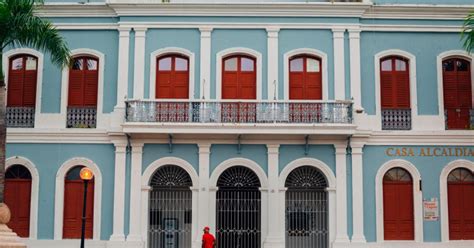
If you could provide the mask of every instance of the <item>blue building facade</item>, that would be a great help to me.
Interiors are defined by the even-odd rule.
[[[72,68],[59,68],[51,63],[49,54],[27,48],[9,47],[2,52],[7,84],[7,172],[7,190],[24,187],[26,191],[11,191],[6,202],[18,207],[19,198],[30,197],[28,209],[13,208],[13,227],[30,247],[73,247],[78,244],[77,227],[82,201],[73,201],[83,193],[73,171],[84,166],[91,168],[95,175],[87,222],[87,245],[91,247],[201,247],[201,229],[207,225],[216,236],[218,247],[419,247],[474,247],[474,218],[472,214],[474,191],[474,57],[463,50],[460,35],[463,19],[474,7],[473,0],[271,1],[171,1],[167,3],[145,0],[100,0],[81,3],[75,1],[53,0],[41,7],[37,14],[51,20],[66,40],[75,59]],[[26,170],[29,176],[12,173]]]

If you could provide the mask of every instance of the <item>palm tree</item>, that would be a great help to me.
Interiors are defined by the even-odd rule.
[[[466,18],[464,22],[462,34],[461,36],[464,41],[463,45],[467,52],[469,52],[469,53],[474,51],[474,12],[473,10]]]
[[[3,50],[6,48],[25,46],[49,52],[53,63],[62,67],[68,65],[70,60],[70,52],[65,41],[49,21],[34,15],[34,12],[38,5],[43,4],[43,0],[0,0],[0,67],[3,65],[2,60]],[[6,130],[5,119],[5,85],[3,69],[8,69],[7,68],[0,69],[0,207],[3,206],[4,194],[5,158]]]

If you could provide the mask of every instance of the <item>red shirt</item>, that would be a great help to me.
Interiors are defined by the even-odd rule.
[[[203,248],[213,248],[214,246],[215,238],[212,234],[208,233],[204,233],[206,234],[203,234],[202,240],[203,244]]]

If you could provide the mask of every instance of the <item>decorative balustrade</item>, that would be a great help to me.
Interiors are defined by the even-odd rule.
[[[127,107],[126,118],[127,122],[171,122],[212,123],[305,123],[315,124],[319,123],[342,124],[348,124],[352,123],[352,101],[240,101],[224,100],[218,101],[154,100],[130,100],[126,102]]]
[[[7,107],[6,110],[6,126],[9,128],[32,128],[34,127],[35,117],[35,107]]]
[[[97,107],[93,106],[95,107],[68,107],[67,110],[67,128],[96,128]]]
[[[382,109],[382,130],[411,130],[411,109]]]

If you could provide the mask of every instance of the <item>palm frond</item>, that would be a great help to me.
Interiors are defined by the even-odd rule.
[[[463,45],[464,49],[469,52],[473,52],[474,50],[474,12],[473,10],[466,18],[463,24],[463,29],[461,34],[461,38],[463,41]]]

